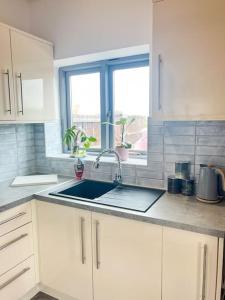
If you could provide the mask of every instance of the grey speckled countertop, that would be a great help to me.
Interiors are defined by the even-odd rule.
[[[60,197],[48,195],[49,193],[55,191],[60,186],[56,185],[48,185],[19,187],[10,187],[10,181],[7,181],[0,183],[0,212],[35,198],[42,201],[45,201],[92,211],[141,221],[191,231],[215,236],[225,238],[225,201],[219,204],[215,205],[204,204],[199,202],[193,197],[185,197],[181,195],[171,195],[166,193],[145,213],[141,213],[133,211],[100,205],[79,200],[72,200]],[[62,187],[62,189],[67,187],[73,180],[67,177],[59,177],[59,183]]]
[[[34,198],[34,194],[38,193],[49,188],[52,188],[59,184],[69,181],[71,181],[71,178],[65,177],[60,177],[59,175],[58,180],[58,184],[44,185],[25,186],[17,187],[11,187],[11,184],[13,180],[9,180],[1,182],[0,183],[0,212],[16,206],[20,204],[24,203]]]

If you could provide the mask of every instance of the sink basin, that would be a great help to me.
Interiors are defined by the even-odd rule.
[[[71,199],[72,200],[79,200],[87,202],[120,208],[127,209],[140,212],[145,212],[163,195],[165,191],[156,189],[136,187],[135,186],[121,185],[105,182],[90,180],[83,180],[79,182],[71,185],[67,188],[63,190],[59,190],[49,194],[51,195],[58,196]]]
[[[73,197],[78,198],[90,199],[90,200],[98,198],[116,187],[116,184],[112,183],[104,182],[89,180],[82,180],[82,181],[75,184],[71,187],[56,193],[52,193],[50,194],[61,196]]]

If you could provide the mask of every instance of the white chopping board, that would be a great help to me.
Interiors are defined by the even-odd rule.
[[[47,175],[37,175],[23,176],[19,176],[15,177],[14,181],[12,182],[11,186],[22,186],[41,185],[58,183],[58,176],[55,174],[51,174]]]

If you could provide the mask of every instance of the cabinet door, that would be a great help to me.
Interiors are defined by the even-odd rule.
[[[69,207],[37,201],[37,207],[39,242],[40,268],[40,280],[44,286],[56,293],[60,293],[61,298],[71,297],[77,300],[92,300],[92,261],[91,238],[91,213],[81,210],[79,210]]]
[[[225,120],[225,8],[225,0],[190,0],[186,1],[174,0],[165,0],[163,1],[156,1],[153,5],[153,46],[152,65],[153,117],[166,120]]]
[[[197,300],[201,299],[208,300],[215,300],[216,289],[217,259],[217,249],[218,239],[215,237],[207,236],[190,232],[168,228],[163,228],[163,258],[162,289],[162,300]]]
[[[93,233],[93,257],[94,255],[93,268],[94,300],[135,300],[139,299],[144,300],[161,300],[161,252],[162,230],[160,226],[156,226],[141,222],[101,214],[93,213],[92,221]]]
[[[13,65],[15,88],[15,95],[17,107],[17,120],[34,122],[35,121],[44,121],[54,119],[55,114],[53,86],[53,50],[51,45],[19,32],[12,30],[11,32]]]
[[[12,75],[11,49],[10,42],[10,32],[8,28],[0,25],[0,43],[1,47],[0,52],[0,121],[13,120],[15,119],[14,98],[13,88]]]

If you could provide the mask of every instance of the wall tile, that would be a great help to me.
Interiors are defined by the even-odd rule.
[[[164,141],[165,144],[168,145],[195,145],[195,138],[194,134],[193,136],[186,136],[180,135],[182,136],[165,136]]]
[[[197,126],[196,129],[196,133],[199,137],[199,135],[214,136],[225,136],[225,124],[220,124],[222,125],[208,126]]]
[[[167,126],[166,128],[165,126],[164,133],[165,131],[165,136],[175,135],[184,136],[189,135],[194,136],[195,134],[195,126],[174,126],[176,127],[171,126]]]
[[[26,124],[17,125],[13,124],[14,125],[0,125],[0,181],[8,179],[16,176],[17,175],[27,175],[36,172],[36,161],[35,150],[34,129],[34,125]]]

